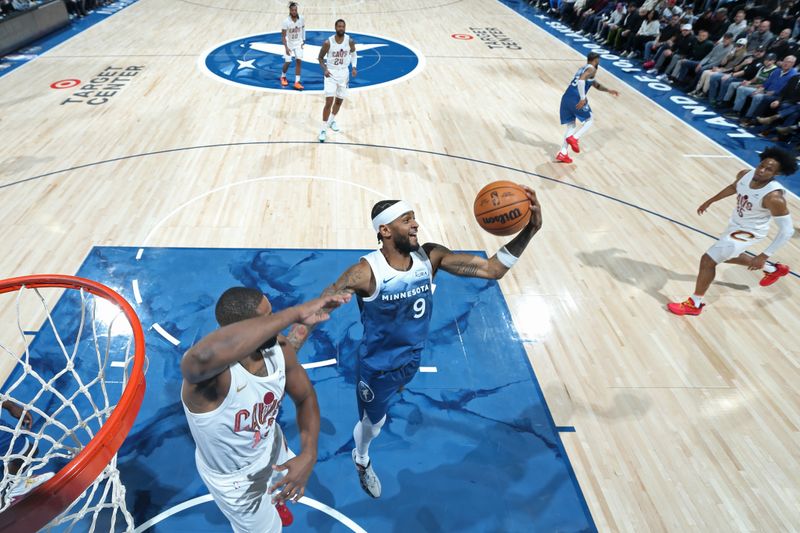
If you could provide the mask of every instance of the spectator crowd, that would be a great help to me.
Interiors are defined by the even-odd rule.
[[[60,0],[65,3],[68,11],[72,17],[81,17],[85,16],[94,9],[111,3],[114,0]],[[0,0],[0,20],[5,17],[15,12],[20,12],[34,9],[40,4],[45,3],[45,0]]]
[[[730,120],[737,121],[757,135],[794,145],[800,144],[800,75],[796,67],[800,46],[800,4],[792,0],[741,1],[707,0],[680,3],[675,0],[647,0],[620,2],[605,0],[529,0],[536,6],[580,34],[597,42],[607,49],[632,61],[639,61],[649,74],[684,91],[697,100],[705,100]]]

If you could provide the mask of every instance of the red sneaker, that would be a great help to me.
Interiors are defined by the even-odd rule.
[[[696,316],[700,314],[705,305],[706,304],[702,304],[698,307],[696,306],[691,298],[687,298],[687,300],[681,303],[673,302],[668,303],[667,306],[668,310],[674,314],[681,316],[687,315]]]
[[[293,515],[288,507],[284,504],[277,504],[275,507],[281,519],[282,525],[284,527],[290,526],[293,522]]]
[[[573,163],[573,161],[569,156],[568,154],[563,154],[560,152],[555,156],[556,161],[566,163]]]
[[[790,271],[790,267],[788,265],[777,263],[775,263],[776,270],[772,273],[765,273],[762,279],[760,280],[759,285],[763,287],[769,286],[776,282],[780,278],[787,275]]]
[[[281,86],[285,87],[288,86],[289,83],[286,77],[282,76],[280,79],[280,82]]]
[[[304,86],[299,82],[295,82],[293,86],[294,88],[294,89],[302,91],[304,88]]]
[[[574,138],[573,136],[569,136],[566,140],[567,143],[572,149],[575,153],[580,153],[580,148],[578,139]]]
[[[643,63],[643,68],[648,69],[648,70],[654,67],[656,62],[651,60]]]

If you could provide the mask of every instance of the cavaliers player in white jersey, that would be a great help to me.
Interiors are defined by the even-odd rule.
[[[307,337],[312,326],[327,319],[330,311],[351,298],[346,294],[330,295],[272,314],[271,304],[258,289],[235,287],[226,291],[217,301],[215,313],[221,328],[207,335],[188,350],[181,361],[183,379],[181,397],[189,427],[197,447],[195,457],[199,473],[221,511],[227,517],[236,533],[256,533],[280,531],[282,523],[290,525],[292,517],[284,502],[297,500],[303,496],[306,483],[316,462],[320,419],[319,408],[313,387],[303,367],[298,363],[296,353]],[[276,422],[285,391],[296,405],[301,451],[296,457],[289,448],[280,427]],[[287,338],[278,333],[293,324]]]
[[[357,58],[355,41],[345,33],[346,25],[344,20],[340,19],[335,22],[336,33],[324,42],[317,58],[324,73],[324,83],[325,103],[322,116],[323,120],[319,137],[319,142],[325,142],[327,138],[327,128],[330,127],[334,132],[338,132],[339,128],[336,122],[336,116],[347,93],[349,84],[350,68],[352,65],[352,76],[357,77]]]
[[[731,216],[728,227],[715,244],[702,256],[695,291],[686,301],[668,303],[668,310],[677,315],[699,315],[704,307],[703,299],[707,290],[715,278],[716,266],[722,262],[746,266],[750,270],[764,270],[759,285],[768,287],[790,272],[789,266],[779,263],[770,264],[766,261],[793,236],[794,230],[786,200],[784,187],[774,179],[778,175],[791,175],[798,169],[795,157],[787,151],[772,146],[760,154],[761,163],[753,170],[743,170],[738,173],[736,181],[702,204],[697,211],[701,215],[715,202],[736,194],[737,204]],[[765,239],[768,233],[771,219],[777,223],[778,233],[770,245],[759,255],[752,256],[745,253],[747,249]]]
[[[362,488],[370,497],[377,498],[381,495],[381,485],[368,454],[370,444],[379,434],[385,422],[391,398],[415,376],[419,368],[421,352],[427,341],[433,301],[432,294],[433,278],[440,269],[454,275],[499,280],[514,265],[542,224],[541,210],[533,190],[523,185],[529,199],[532,213],[529,224],[513,239],[490,258],[452,252],[442,245],[431,243],[420,245],[417,234],[419,228],[413,206],[404,201],[389,200],[376,203],[371,214],[373,228],[382,247],[366,256],[346,270],[327,292],[347,291],[357,295],[364,335],[357,355],[356,391],[358,416],[353,432],[355,447],[351,452]]]
[[[304,88],[301,84],[301,76],[303,53],[303,48],[305,41],[305,23],[304,18],[298,14],[298,4],[292,1],[289,5],[289,16],[283,21],[282,28],[282,42],[285,49],[284,62],[280,81],[282,86],[288,86],[288,81],[286,78],[287,71],[293,58],[295,59],[295,81],[293,87],[297,90],[303,90]]]

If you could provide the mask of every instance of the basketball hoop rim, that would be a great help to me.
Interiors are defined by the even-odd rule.
[[[49,480],[32,491],[0,514],[0,532],[11,531],[37,531],[49,523],[82,494],[95,480],[115,455],[130,431],[141,405],[145,390],[144,366],[145,362],[145,341],[141,323],[133,308],[119,293],[100,283],[76,276],[56,274],[41,274],[24,276],[0,280],[0,294],[10,293],[21,289],[52,288],[81,289],[112,302],[119,306],[130,323],[134,340],[134,361],[127,384],[116,406],[107,421],[81,452]]]

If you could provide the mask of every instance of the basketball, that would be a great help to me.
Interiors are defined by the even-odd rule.
[[[530,202],[524,189],[515,183],[508,181],[496,181],[487,185],[478,193],[474,203],[474,214],[479,225],[488,232],[498,236],[507,236],[519,232],[529,221],[531,215],[530,208]]]

